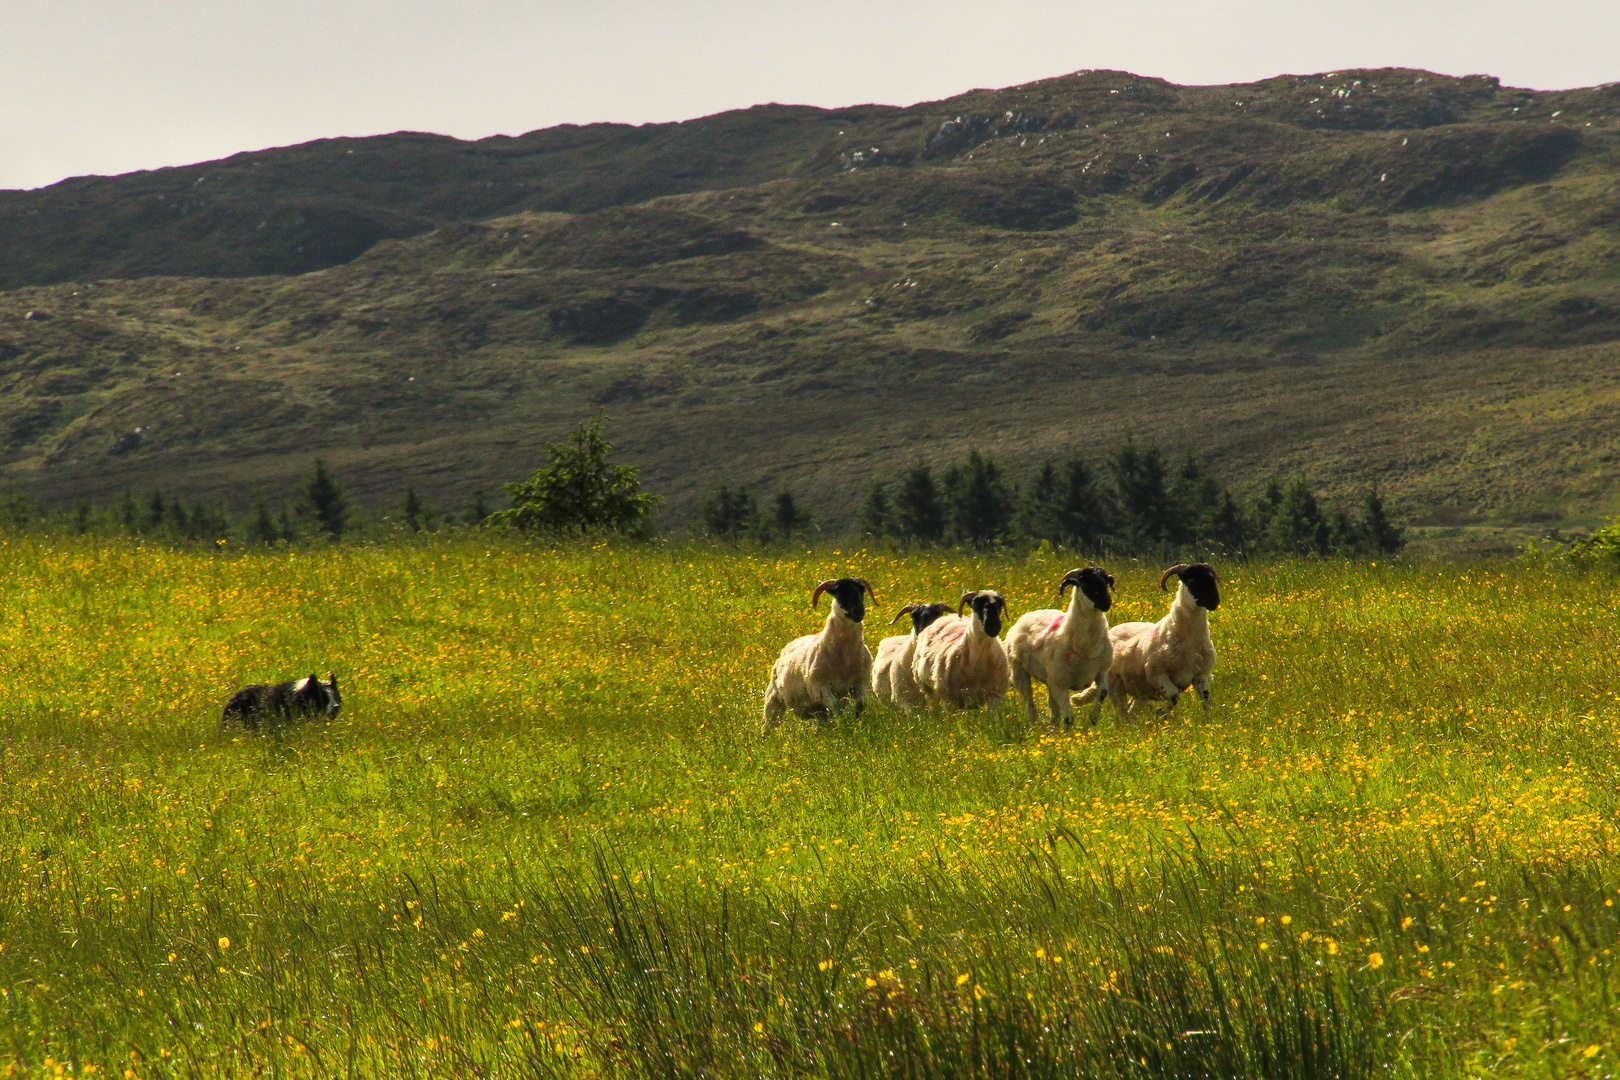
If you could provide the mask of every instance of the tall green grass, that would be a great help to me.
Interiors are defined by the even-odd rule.
[[[13,540],[5,549],[0,838],[0,1057],[26,1072],[257,1076],[1291,1076],[1601,1074],[1614,1059],[1620,789],[1615,772],[1614,579],[1544,562],[1418,566],[1290,562],[1226,568],[1213,710],[1064,733],[1029,725],[1012,702],[998,714],[904,714],[881,707],[761,736],[757,717],[768,664],[783,641],[816,628],[807,591],[822,576],[860,572],[883,598],[874,613],[994,585],[1021,611],[1050,603],[1064,558],[822,550],[746,554],[706,546],[543,547],[465,537],[453,542],[244,555],[187,553],[95,542]],[[337,722],[250,733],[220,726],[218,709],[235,685],[330,669],[341,678],[346,706]],[[1116,621],[1162,614],[1157,568],[1120,563]]]

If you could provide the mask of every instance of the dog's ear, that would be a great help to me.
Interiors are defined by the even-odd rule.
[[[318,685],[319,681],[317,673],[312,671],[308,679],[307,685]]]
[[[338,688],[335,673],[328,671],[328,685],[334,689]]]

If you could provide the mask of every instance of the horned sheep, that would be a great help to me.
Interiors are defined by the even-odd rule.
[[[831,610],[821,631],[795,639],[784,646],[773,667],[764,702],[763,727],[767,732],[779,724],[789,709],[802,718],[830,714],[842,698],[851,698],[858,716],[864,706],[874,660],[862,637],[866,596],[876,599],[869,584],[863,578],[843,578],[821,581],[812,594],[812,608],[816,610],[820,596],[825,592],[831,597]]]
[[[1113,577],[1099,567],[1088,567],[1069,571],[1059,584],[1058,597],[1061,603],[1066,589],[1074,588],[1066,611],[1048,609],[1026,612],[1009,631],[1005,644],[1013,686],[1024,702],[1031,724],[1038,720],[1031,682],[1038,681],[1046,685],[1053,723],[1072,728],[1075,715],[1069,692],[1096,686],[1096,696],[1089,723],[1094,727],[1109,691],[1108,671],[1114,655],[1105,613],[1111,608]]]
[[[1006,653],[999,636],[1007,604],[999,592],[992,590],[963,592],[956,614],[942,617],[923,631],[918,640],[913,663],[913,676],[921,691],[931,700],[957,708],[970,708],[986,704],[997,709],[1010,685],[1010,672]],[[961,613],[971,606],[971,613],[965,616]]]
[[[1207,614],[1219,606],[1219,576],[1207,562],[1170,566],[1161,577],[1161,591],[1171,576],[1179,577],[1180,585],[1167,615],[1156,623],[1129,622],[1116,625],[1109,630],[1114,653],[1108,674],[1108,687],[1122,721],[1136,701],[1167,701],[1166,713],[1173,710],[1181,694],[1190,687],[1199,694],[1206,715],[1209,707],[1211,679],[1217,655],[1211,638]],[[1085,691],[1075,697],[1075,703],[1091,700],[1093,691]]]
[[[911,633],[886,637],[879,642],[872,674],[872,691],[878,699],[908,709],[921,705],[925,699],[911,671],[919,634],[942,617],[952,613],[951,607],[944,603],[927,604],[914,602],[905,605],[890,622],[890,626],[904,615],[911,616]]]

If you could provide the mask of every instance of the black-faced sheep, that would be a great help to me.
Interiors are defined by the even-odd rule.
[[[1067,728],[1073,725],[1074,712],[1069,693],[1096,685],[1096,697],[1089,721],[1094,727],[1109,691],[1108,672],[1114,655],[1105,614],[1111,607],[1114,578],[1099,567],[1070,570],[1059,584],[1060,603],[1067,588],[1074,590],[1066,611],[1047,609],[1028,612],[1009,631],[1005,644],[1013,685],[1023,700],[1032,725],[1038,720],[1031,682],[1038,681],[1046,685],[1053,723]]]
[[[329,672],[327,681],[321,682],[313,672],[308,678],[275,684],[256,684],[239,689],[225,704],[222,715],[222,723],[236,719],[249,729],[258,727],[260,718],[290,720],[301,717],[321,715],[329,721],[335,718],[341,708],[341,696],[335,675]]]
[[[1173,710],[1182,692],[1191,687],[1197,691],[1207,714],[1216,651],[1211,640],[1207,612],[1219,607],[1219,577],[1208,563],[1172,565],[1161,577],[1161,591],[1173,574],[1181,580],[1168,614],[1157,623],[1135,622],[1117,624],[1109,630],[1114,654],[1108,674],[1108,688],[1122,720],[1136,701],[1166,701],[1166,713]],[[1076,704],[1090,699],[1091,690],[1076,696]]]
[[[1006,604],[1002,595],[992,590],[964,592],[956,615],[942,617],[924,630],[918,638],[913,661],[913,679],[927,698],[955,708],[970,708],[986,704],[998,708],[1010,684],[1008,660],[999,635]],[[960,613],[970,606],[972,612],[965,617]]]
[[[876,599],[869,584],[861,577],[824,580],[812,593],[813,610],[824,591],[831,596],[831,610],[821,632],[794,639],[785,646],[774,664],[764,700],[763,725],[767,732],[777,725],[789,710],[802,717],[830,714],[840,699],[851,698],[858,716],[865,703],[873,664],[872,654],[864,643],[862,623],[865,612],[865,597]]]
[[[890,622],[890,626],[902,616],[911,615],[912,630],[909,634],[887,637],[880,641],[876,654],[872,677],[873,692],[878,699],[909,709],[921,705],[925,699],[912,674],[912,664],[919,634],[940,618],[952,613],[951,606],[943,603],[907,603]]]

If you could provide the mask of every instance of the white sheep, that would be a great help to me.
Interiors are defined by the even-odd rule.
[[[1075,715],[1069,692],[1095,686],[1097,692],[1089,723],[1094,727],[1109,691],[1108,672],[1114,655],[1105,613],[1111,608],[1113,577],[1099,567],[1070,570],[1059,584],[1060,603],[1066,588],[1074,589],[1066,612],[1049,609],[1026,612],[1009,631],[1005,644],[1014,688],[1023,700],[1032,725],[1038,720],[1031,681],[1038,681],[1046,685],[1053,724],[1071,728]]]
[[[789,641],[775,662],[764,698],[763,727],[769,732],[791,708],[800,717],[829,715],[842,698],[851,698],[858,716],[864,706],[874,660],[863,639],[864,600],[873,590],[861,577],[823,580],[811,595],[814,610],[823,591],[830,595],[832,609],[821,632]]]
[[[949,605],[942,603],[924,604],[915,602],[906,604],[890,622],[890,626],[902,616],[910,614],[912,623],[911,633],[882,638],[877,649],[872,674],[872,689],[877,699],[897,705],[904,709],[911,709],[923,703],[923,695],[913,676],[912,667],[916,643],[921,632],[938,619],[953,612]]]
[[[1179,564],[1167,569],[1161,577],[1161,591],[1172,574],[1181,582],[1168,614],[1157,623],[1135,622],[1117,624],[1109,630],[1114,654],[1108,674],[1108,688],[1122,721],[1136,701],[1168,701],[1167,714],[1174,709],[1181,693],[1190,687],[1198,692],[1207,715],[1215,653],[1206,614],[1219,606],[1219,577],[1209,563]],[[1095,691],[1087,690],[1073,698],[1075,705],[1091,700]]]
[[[930,699],[959,709],[988,704],[997,709],[1011,683],[1006,653],[998,636],[1006,606],[1003,596],[992,590],[964,592],[956,615],[944,616],[925,629],[918,638],[913,663],[913,675],[920,690]],[[970,605],[973,612],[964,618],[960,612]]]

